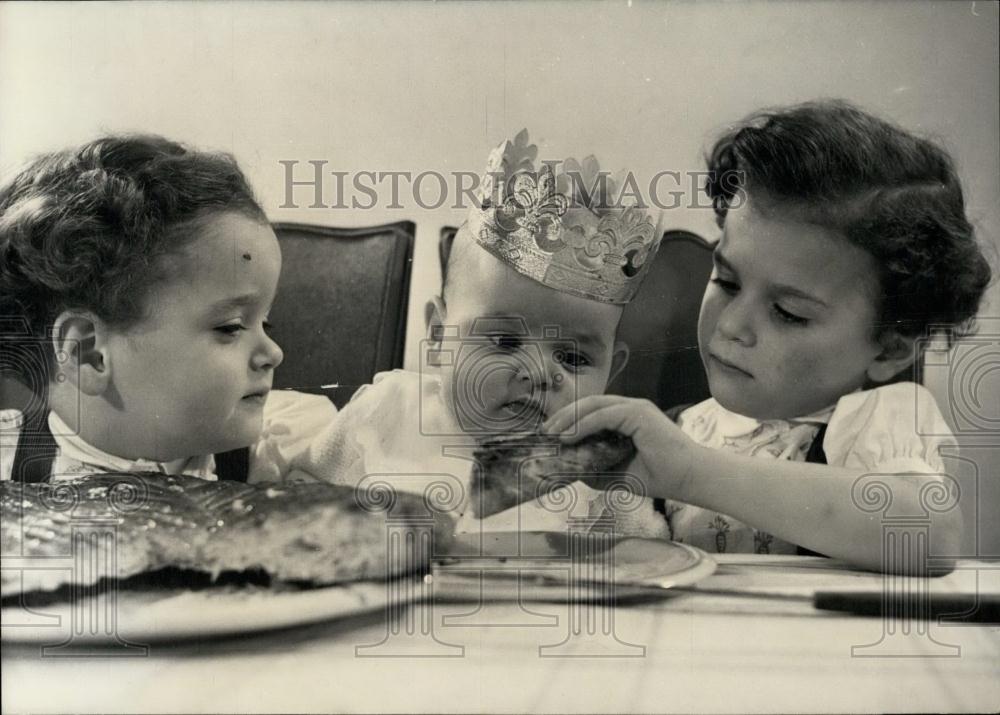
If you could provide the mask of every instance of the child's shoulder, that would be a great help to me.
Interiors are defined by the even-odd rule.
[[[420,384],[422,375],[420,372],[402,369],[393,369],[393,370],[377,373],[372,380],[372,387],[377,385],[384,389],[412,389]]]
[[[406,397],[416,397],[423,381],[421,373],[400,369],[377,373],[370,384],[360,386],[353,394],[348,404],[356,408],[358,404],[375,401],[381,402],[387,400],[402,399]]]
[[[329,411],[336,411],[336,407],[326,396],[301,392],[296,390],[288,389],[276,389],[269,392],[265,406],[265,411],[272,414],[294,410]]]
[[[955,444],[954,436],[934,397],[927,388],[913,382],[902,382],[849,394],[839,400],[830,419],[823,446],[830,464],[884,471],[943,471],[940,448]]]
[[[440,381],[433,375],[425,375],[419,372],[397,369],[376,374],[371,383],[358,388],[349,401],[339,413],[336,429],[350,432],[363,431],[373,431],[383,433],[407,432],[411,429],[417,429],[422,422],[442,412],[442,402],[440,398]]]
[[[292,390],[274,390],[268,396],[264,409],[264,422],[265,426],[281,423],[294,423],[303,421],[321,423],[331,420],[336,414],[337,410],[333,403],[325,396],[305,393]]]
[[[909,432],[928,433],[943,429],[950,433],[935,397],[925,386],[911,382],[899,382],[849,394],[841,398],[836,405],[830,423],[862,420],[876,425],[904,429]]]

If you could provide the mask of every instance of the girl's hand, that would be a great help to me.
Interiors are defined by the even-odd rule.
[[[631,437],[638,452],[638,459],[647,474],[651,495],[656,496],[683,498],[699,446],[688,437],[650,401],[614,395],[597,395],[587,397],[561,409],[542,425],[543,431],[558,435],[564,443],[573,443],[585,437],[605,429],[612,430]]]

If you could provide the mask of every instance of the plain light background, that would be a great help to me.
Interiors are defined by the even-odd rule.
[[[480,172],[491,147],[526,126],[547,160],[595,153],[606,170],[630,169],[647,180],[658,171],[702,171],[704,149],[725,126],[758,107],[841,96],[944,143],[957,161],[980,237],[995,247],[1000,226],[1000,114],[997,4],[989,2],[806,3],[419,3],[153,3],[0,3],[0,174],[6,178],[29,156],[117,131],[153,131],[197,146],[230,151],[241,161],[272,219],[349,226],[413,219],[417,227],[406,364],[417,366],[425,302],[439,287],[436,243],[440,226],[460,223],[464,212],[450,208],[422,209],[402,181],[399,209],[389,208],[388,183],[380,184],[380,203],[370,210],[313,208],[310,188],[294,190],[298,209],[285,208],[285,169],[278,161],[298,161],[296,179],[311,178],[310,160],[325,161],[337,171]],[[962,480],[967,517],[978,502],[981,544],[968,544],[968,554],[1000,555],[1000,309],[1000,287],[991,287],[979,343],[944,358],[926,380],[950,418],[957,398],[979,419],[962,428],[968,458]],[[665,212],[664,226],[716,236],[710,209],[683,207]],[[437,199],[437,184],[425,183],[424,203]],[[335,184],[327,178],[325,203],[336,202]],[[698,200],[688,187],[685,202]]]

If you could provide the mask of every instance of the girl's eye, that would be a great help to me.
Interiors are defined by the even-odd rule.
[[[500,334],[502,335],[491,335],[489,338],[497,348],[506,351],[513,351],[519,348],[521,343],[520,338],[513,336]]]
[[[247,328],[241,323],[230,323],[224,325],[218,326],[214,328],[215,331],[228,336],[232,336],[237,334],[241,331]]]
[[[792,313],[775,304],[774,309],[776,314],[781,321],[791,324],[798,325],[804,325],[808,323],[808,319]]]
[[[711,278],[711,282],[716,285],[727,294],[736,294],[739,290],[739,286],[737,283],[715,276]]]
[[[266,334],[270,335],[272,328],[273,330],[273,325],[269,320],[264,320],[262,324],[263,329]]]

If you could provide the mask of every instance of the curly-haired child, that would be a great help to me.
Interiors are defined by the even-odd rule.
[[[713,551],[791,553],[804,548],[867,568],[908,571],[917,564],[885,562],[882,518],[855,502],[862,479],[876,479],[890,491],[895,514],[929,514],[933,553],[947,557],[957,555],[963,526],[959,508],[923,510],[928,488],[950,490],[940,449],[955,442],[930,393],[919,384],[889,381],[912,364],[930,330],[948,325],[956,336],[973,320],[991,273],[966,216],[962,189],[949,155],[937,146],[841,101],[824,101],[756,114],[720,138],[709,155],[709,192],[723,233],[714,253],[714,272],[704,294],[699,323],[699,346],[713,397],[680,412],[676,424],[649,402],[607,395],[586,398],[554,415],[545,427],[571,441],[608,427],[633,436],[650,493],[668,499],[664,511],[674,538]]]
[[[267,332],[267,315],[276,292],[281,265],[279,243],[243,174],[231,156],[196,151],[157,136],[107,136],[70,150],[44,155],[31,163],[0,190],[0,307],[4,336],[21,381],[32,389],[30,405],[1,412],[0,478],[37,482],[103,471],[154,471],[200,477],[256,481],[281,478],[310,435],[333,417],[335,408],[324,398],[287,392],[270,393],[273,374],[284,356]]]

